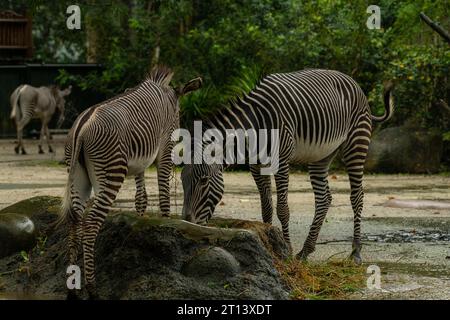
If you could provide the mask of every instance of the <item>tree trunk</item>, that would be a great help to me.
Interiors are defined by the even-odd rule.
[[[98,61],[98,38],[99,40],[98,30],[96,29],[94,21],[92,16],[88,14],[86,17],[86,31],[87,37],[86,41],[87,51],[87,63],[97,63]]]

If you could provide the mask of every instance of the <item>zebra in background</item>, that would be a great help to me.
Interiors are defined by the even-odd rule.
[[[136,184],[136,211],[141,215],[145,212],[147,201],[144,180],[144,170],[155,162],[157,166],[160,210],[163,216],[169,216],[170,200],[169,180],[172,168],[171,153],[172,147],[171,134],[179,125],[179,98],[191,91],[198,89],[202,83],[200,77],[189,81],[183,88],[175,89],[169,86],[173,73],[169,68],[160,66],[153,69],[145,81],[136,87],[116,97],[87,109],[78,116],[71,130],[65,150],[66,161],[69,173],[61,215],[57,223],[65,221],[69,224],[68,251],[70,264],[76,264],[79,246],[82,242],[86,285],[90,298],[96,298],[94,259],[94,245],[100,229],[127,175],[135,176]],[[84,215],[86,204],[93,188],[94,196],[91,209]],[[69,298],[75,296],[74,291],[69,291]]]
[[[371,115],[368,101],[359,85],[350,77],[337,71],[316,69],[309,69],[297,72],[273,74],[263,78],[253,90],[232,102],[228,108],[223,108],[203,121],[203,129],[218,129],[226,138],[226,129],[255,129],[279,129],[279,163],[278,170],[274,175],[277,193],[277,215],[280,220],[285,241],[290,245],[289,226],[288,188],[289,180],[289,165],[295,163],[307,164],[311,182],[315,197],[315,215],[303,248],[296,257],[304,259],[314,251],[317,238],[332,199],[327,180],[329,166],[336,154],[340,151],[349,176],[351,191],[350,198],[354,214],[353,255],[355,263],[360,263],[361,234],[360,225],[363,206],[363,190],[362,185],[364,165],[371,137],[372,121],[379,122],[388,120],[393,112],[392,85],[386,86],[384,94],[385,114],[380,117]],[[207,165],[203,159],[203,164],[186,164],[181,175],[184,192],[183,219],[197,223],[206,223],[213,213],[224,192],[223,174],[224,164]],[[262,218],[265,223],[272,223],[273,207],[271,193],[271,177],[260,173],[261,165],[250,165],[250,169],[260,194]]]
[[[10,118],[15,120],[18,141],[15,150],[16,154],[22,153],[26,154],[23,144],[23,128],[34,118],[39,118],[42,124],[40,132],[39,151],[40,154],[44,153],[42,146],[45,135],[50,154],[54,151],[49,143],[50,135],[48,125],[57,108],[60,113],[57,125],[59,127],[64,120],[65,104],[65,97],[71,93],[72,86],[60,91],[59,87],[54,85],[46,87],[41,87],[37,88],[29,85],[21,85],[13,91],[10,97],[11,108],[12,108]]]

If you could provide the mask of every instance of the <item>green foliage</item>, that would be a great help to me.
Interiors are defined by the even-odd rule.
[[[260,68],[256,66],[250,67],[243,67],[241,71],[235,75],[231,77],[228,84],[224,85],[220,88],[210,84],[205,87],[190,94],[181,100],[181,113],[182,125],[188,127],[192,121],[209,115],[219,108],[225,107],[236,100],[238,98],[250,92],[257,84],[262,77],[263,74]]]
[[[22,250],[20,253],[20,254],[22,258],[25,263],[28,263],[30,259],[29,256],[29,254],[25,251]]]
[[[184,98],[182,102],[183,117],[185,121],[204,115],[224,105],[234,95],[249,91],[259,78],[263,69],[265,74],[298,70],[305,68],[322,68],[335,69],[351,75],[361,86],[368,96],[373,112],[379,114],[383,112],[382,87],[383,80],[394,79],[397,85],[395,92],[396,112],[393,120],[383,126],[396,125],[411,122],[427,128],[438,128],[443,133],[448,132],[450,117],[444,117],[434,103],[440,99],[450,102],[450,86],[448,76],[450,69],[450,47],[420,19],[418,14],[422,11],[450,31],[448,1],[414,0],[382,0],[370,2],[381,6],[381,30],[369,30],[366,26],[368,1],[325,0],[309,1],[279,0],[213,0],[207,1],[187,0],[111,0],[111,6],[100,5],[100,1],[90,1],[93,5],[82,4],[82,30],[70,31],[65,28],[65,9],[72,1],[66,0],[53,3],[35,0],[34,18],[36,58],[45,62],[82,62],[93,59],[104,66],[104,70],[83,78],[62,73],[58,80],[63,83],[75,82],[82,88],[94,88],[111,96],[137,84],[155,63],[168,64],[175,72],[174,83],[180,84],[196,76],[203,76],[206,87]],[[26,0],[17,0],[13,4],[24,7]]]

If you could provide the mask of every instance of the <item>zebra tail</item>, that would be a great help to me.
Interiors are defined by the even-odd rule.
[[[392,92],[394,88],[394,83],[391,81],[389,81],[384,84],[383,101],[384,101],[385,113],[381,116],[377,116],[371,115],[372,120],[376,122],[383,122],[388,120],[392,117],[394,110],[395,107]]]
[[[57,227],[69,220],[72,209],[72,202],[71,191],[74,180],[75,173],[77,169],[78,160],[82,147],[82,141],[81,136],[78,140],[74,134],[72,146],[74,146],[72,150],[69,168],[69,173],[67,183],[65,188],[60,210],[60,213],[55,225]]]
[[[17,88],[15,92],[17,92],[13,100],[12,110],[11,112],[10,119],[15,119],[17,115],[17,120],[20,120],[21,116],[19,101],[21,92],[24,87],[24,86]]]

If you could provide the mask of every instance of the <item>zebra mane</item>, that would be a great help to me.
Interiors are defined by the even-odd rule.
[[[169,67],[162,65],[156,65],[150,72],[147,76],[146,79],[151,81],[159,85],[164,87],[168,87],[170,82],[172,79],[174,73]]]

